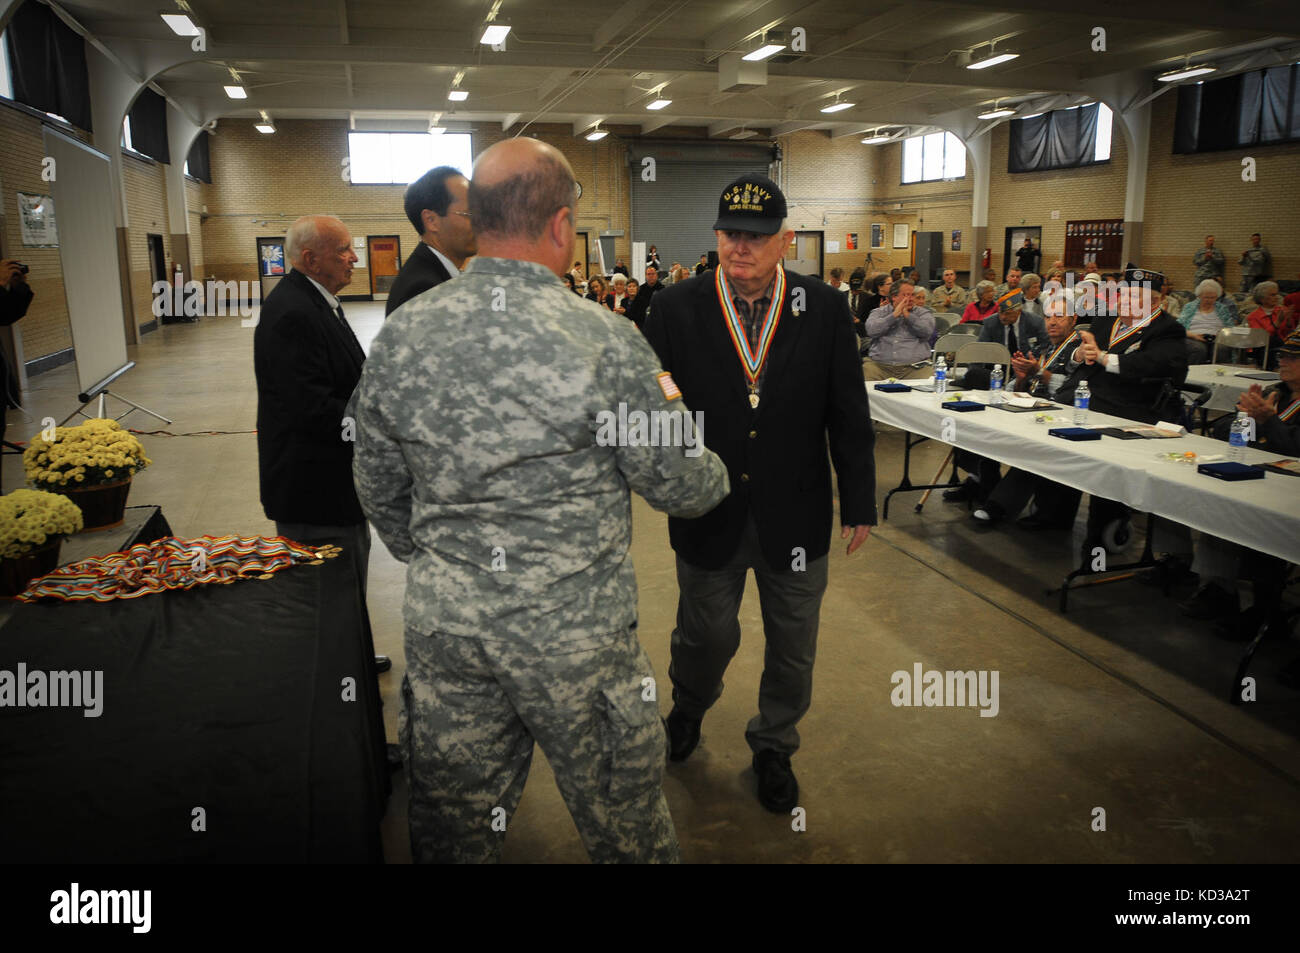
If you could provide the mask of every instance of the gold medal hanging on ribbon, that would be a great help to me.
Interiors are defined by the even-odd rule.
[[[772,341],[775,336],[781,317],[786,282],[782,265],[778,263],[771,301],[760,331],[757,354],[750,348],[748,335],[732,300],[729,287],[721,266],[715,269],[715,288],[733,345],[741,360],[748,384],[748,398],[751,408],[755,409],[759,406],[758,379],[769,355]]]

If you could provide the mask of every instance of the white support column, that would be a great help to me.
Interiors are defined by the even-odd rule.
[[[972,218],[970,232],[970,281],[972,286],[979,281],[982,273],[982,253],[987,244],[988,236],[988,205],[989,199],[991,131],[987,130],[965,141],[968,152],[968,163],[972,176]]]
[[[1125,133],[1128,155],[1122,249],[1122,264],[1132,263],[1142,265],[1145,198],[1149,160],[1151,114],[1152,106],[1149,102],[1116,116]]]
[[[172,260],[180,265],[186,282],[195,277],[190,255],[188,210],[184,170],[187,154],[197,136],[206,134],[182,112],[168,102],[166,112],[170,161],[166,168],[166,197]]]

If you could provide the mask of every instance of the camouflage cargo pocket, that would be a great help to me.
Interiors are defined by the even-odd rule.
[[[613,803],[642,799],[661,785],[664,766],[665,737],[657,703],[642,700],[639,684],[634,690],[603,690],[598,698],[601,748],[601,791]]]

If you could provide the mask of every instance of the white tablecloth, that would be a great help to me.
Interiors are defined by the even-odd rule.
[[[1188,369],[1187,382],[1212,387],[1213,394],[1205,406],[1209,411],[1231,412],[1235,410],[1238,398],[1253,384],[1257,383],[1266,388],[1278,380],[1276,373],[1271,374],[1271,380],[1265,381],[1255,380],[1237,375],[1245,373],[1262,373],[1259,369],[1240,365],[1208,364],[1206,365],[1193,365]]]
[[[941,409],[939,395],[917,391],[894,393],[876,391],[870,381],[867,385],[873,419],[939,440],[945,417],[952,420],[955,431],[948,443],[1049,478],[1101,497],[1118,500],[1140,511],[1153,513],[1233,542],[1300,564],[1300,478],[1267,471],[1263,480],[1228,482],[1198,473],[1195,465],[1156,460],[1157,453],[1193,451],[1199,455],[1227,454],[1227,443],[1192,434],[1176,439],[1122,440],[1104,435],[1097,441],[1075,442],[1047,435],[1048,428],[1073,426],[1071,407],[1045,411],[1057,419],[1045,424],[1036,422],[1034,413],[1012,413],[994,409],[963,413]],[[1136,426],[1132,421],[1091,412],[1088,426]],[[1244,451],[1244,463],[1263,463],[1281,459],[1279,455],[1249,448]],[[988,392],[962,390],[963,397],[987,404]]]

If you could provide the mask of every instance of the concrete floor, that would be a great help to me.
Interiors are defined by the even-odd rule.
[[[965,509],[933,498],[918,516],[913,495],[896,498],[891,517],[852,558],[836,542],[823,606],[814,707],[800,725],[804,745],[794,760],[807,817],[805,833],[758,806],[743,731],[755,707],[763,651],[757,597],[751,579],[742,612],[743,644],[727,675],[727,690],[704,721],[702,745],[687,763],[668,767],[666,789],[686,862],[1286,862],[1300,858],[1300,696],[1277,682],[1276,671],[1300,652],[1295,641],[1264,646],[1255,664],[1259,701],[1239,708],[1225,702],[1240,647],[1215,638],[1208,623],[1184,619],[1160,590],[1131,581],[1079,593],[1064,617],[1044,592],[1067,572],[1078,537],[1018,530],[976,531]],[[131,502],[159,504],[177,535],[272,532],[258,504],[251,330],[234,318],[208,318],[198,323],[162,327],[129,352],[139,365],[118,383],[120,393],[175,419],[170,427],[136,412],[125,421],[140,432],[155,465],[135,478]],[[636,499],[633,551],[640,589],[640,631],[661,683],[661,709],[671,707],[666,671],[677,590],[664,517]],[[504,857],[511,862],[583,862],[585,853],[540,751],[519,810],[511,822]],[[1000,672],[1000,712],[983,719],[974,708],[893,707],[891,673],[926,669]],[[378,650],[393,656],[394,668],[380,677],[390,738],[396,735],[397,691],[403,673],[401,613],[404,569],[377,543],[371,560],[369,605]],[[9,436],[23,440],[47,414],[61,420],[76,406],[73,364],[31,379],[24,414],[10,410]],[[389,862],[407,862],[405,791],[400,778],[382,831]],[[890,429],[879,436],[877,460],[881,497],[901,474],[902,433]],[[348,302],[348,315],[366,348],[382,322],[382,304]],[[914,474],[930,477],[946,450],[929,443],[916,455]],[[4,487],[21,484],[21,460],[3,457]],[[1091,830],[1097,807],[1105,809],[1106,831]],[[195,436],[147,436],[159,429]]]

